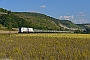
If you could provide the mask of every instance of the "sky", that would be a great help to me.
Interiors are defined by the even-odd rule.
[[[78,24],[79,22],[79,24],[84,23],[90,23],[90,7],[89,9],[90,4],[90,0],[0,0],[0,8],[2,8],[10,10],[14,12],[35,12],[47,15],[61,20],[69,20],[73,22],[74,23]]]

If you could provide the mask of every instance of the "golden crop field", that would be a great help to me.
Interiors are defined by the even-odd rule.
[[[9,34],[11,35],[5,34],[0,34],[0,60],[6,60],[4,59],[13,60],[90,60],[90,34],[54,34],[56,33],[52,34],[48,33],[50,34],[45,33],[47,34],[41,34],[37,33],[39,34]]]

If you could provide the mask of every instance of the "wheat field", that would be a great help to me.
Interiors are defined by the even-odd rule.
[[[90,60],[90,34],[58,34],[60,33],[56,34],[57,33],[52,34],[48,33],[50,34],[45,33],[47,34],[0,34],[0,60],[6,60],[4,59],[13,60]]]

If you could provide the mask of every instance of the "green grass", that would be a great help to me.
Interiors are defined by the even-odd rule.
[[[12,35],[4,34],[0,34],[0,59],[6,59],[6,58],[14,60],[90,60],[90,35],[88,34],[10,34]]]

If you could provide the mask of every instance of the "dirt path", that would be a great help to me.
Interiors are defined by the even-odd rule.
[[[6,31],[0,30],[0,33],[18,33],[18,31]]]

